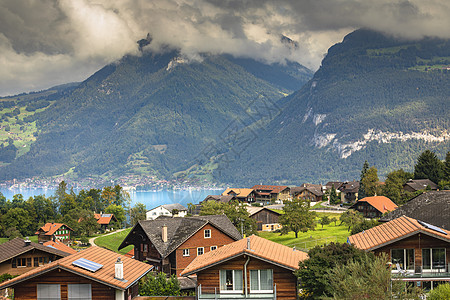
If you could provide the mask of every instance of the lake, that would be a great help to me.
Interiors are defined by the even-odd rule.
[[[171,190],[163,190],[161,191],[130,191],[129,193],[132,201],[131,205],[134,206],[134,204],[139,202],[145,204],[147,209],[151,209],[160,205],[166,204],[179,203],[187,207],[188,203],[198,204],[201,201],[208,195],[216,195],[222,193],[224,190],[177,190],[173,191]],[[22,194],[25,200],[32,196],[44,194],[47,197],[54,195],[56,189],[20,189],[14,190],[4,189],[0,189],[0,191],[6,198],[11,200],[15,194]],[[79,191],[74,190],[76,194]]]

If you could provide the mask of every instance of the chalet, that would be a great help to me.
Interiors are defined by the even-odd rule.
[[[337,192],[340,188],[344,183],[345,182],[341,182],[337,181],[339,182],[330,182],[326,183],[325,187],[327,191],[328,190],[332,188],[333,185]]]
[[[256,202],[262,203],[265,204],[269,204],[272,200],[280,202],[291,199],[290,192],[290,188],[286,186],[263,185],[256,185],[251,188],[255,191],[255,198]]]
[[[38,240],[41,244],[42,243],[53,240],[57,240],[61,241],[67,245],[70,241],[70,235],[73,231],[71,228],[64,224],[60,223],[46,223],[45,225],[38,229],[36,233],[34,234],[38,235]]]
[[[220,195],[225,196],[233,196],[240,202],[252,203],[255,202],[255,192],[253,189],[241,188],[228,188]]]
[[[14,300],[37,299],[114,299],[118,300],[131,299],[138,294],[138,281],[151,270],[152,266],[124,256],[103,248],[95,246],[30,271],[20,276],[0,284],[0,289],[9,288],[14,288]]]
[[[100,213],[102,214],[94,214],[94,218],[96,219],[98,224],[100,225],[102,229],[106,230],[111,224],[112,226],[114,222],[118,222],[118,221],[114,215],[115,214],[106,214]]]
[[[348,239],[348,243],[352,244],[358,248],[368,251],[374,252],[375,254],[386,253],[393,264],[393,273],[397,273],[395,279],[413,282],[418,286],[429,289],[441,282],[450,281],[450,231],[438,227],[419,220],[404,216],[402,216],[393,220],[351,236]]]
[[[379,218],[385,213],[395,210],[398,206],[388,198],[384,196],[375,196],[371,197],[367,197],[360,199],[348,209],[353,209],[359,211],[364,217],[369,218]]]
[[[155,266],[156,270],[162,271],[168,274],[174,274],[179,275],[183,269],[197,257],[235,241],[241,239],[241,236],[235,227],[225,215],[211,215],[207,216],[203,216],[179,218],[160,217],[154,220],[150,220],[140,221],[135,225],[119,247],[119,250],[129,245],[134,245],[134,253],[135,259],[148,262]]]
[[[293,272],[299,268],[298,264],[307,258],[307,253],[253,235],[247,238],[240,240],[198,257],[180,274],[187,277],[196,274],[198,283],[197,292],[199,299],[243,299],[247,298],[258,299],[264,299],[293,300],[298,298],[297,279]]]
[[[410,179],[403,185],[403,189],[406,191],[411,192],[415,192],[421,190],[428,190],[426,189],[434,190],[438,190],[438,185],[430,180],[428,179],[418,179],[414,180]]]
[[[187,208],[180,204],[176,203],[172,204],[169,204],[161,205],[150,210],[146,212],[146,220],[153,220],[160,216],[168,216],[185,217],[187,214]]]
[[[53,247],[49,247],[29,241],[28,239],[24,240],[20,238],[16,238],[0,245],[0,274],[8,273],[12,275],[19,275],[38,267],[67,256],[70,254],[57,249]]]
[[[445,229],[450,231],[450,191],[428,191],[412,199],[397,209],[381,217],[379,221],[382,222],[387,222],[404,215],[416,219],[422,220],[428,223]]]
[[[321,185],[305,184],[301,185],[303,186],[298,187],[294,187],[290,188],[291,197],[294,199],[303,199],[308,200],[311,202],[317,202],[322,201],[324,193],[323,193]]]
[[[247,206],[246,208],[249,213],[250,218],[255,219],[256,221],[258,231],[274,231],[282,228],[281,224],[279,224],[278,219],[281,214],[273,210],[269,209],[265,207],[261,207]]]
[[[235,196],[231,195],[208,195],[204,200],[199,203],[201,204],[202,202],[211,201],[211,200],[214,201],[224,203],[228,203],[231,201],[238,200]]]
[[[358,198],[358,193],[360,184],[359,181],[353,181],[351,182],[344,182],[339,188],[340,193],[342,202],[351,203],[355,202]]]

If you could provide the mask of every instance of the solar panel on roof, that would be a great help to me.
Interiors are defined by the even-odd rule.
[[[420,224],[430,229],[446,235],[448,234],[442,229],[438,227],[427,223],[422,221],[418,220],[419,224]]]
[[[111,217],[111,214],[102,214],[102,217],[109,218],[107,217]]]
[[[73,262],[72,263],[73,265],[87,270],[93,272],[95,272],[104,266],[102,265],[94,262],[83,258],[79,258],[81,259],[76,260]]]

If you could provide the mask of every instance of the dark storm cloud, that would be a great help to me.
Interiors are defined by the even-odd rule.
[[[356,28],[365,27],[408,38],[419,38],[425,36],[450,37],[450,4],[444,0],[378,1],[348,0],[247,0],[226,1],[222,0],[124,0],[119,1],[101,0],[2,0],[0,6],[0,95],[44,88],[56,84],[83,79],[105,64],[112,62],[129,53],[137,53],[137,41],[150,33],[153,39],[151,47],[155,52],[168,45],[181,49],[182,54],[195,59],[199,52],[228,53],[238,56],[254,57],[268,62],[294,60],[314,69],[318,67],[324,54],[332,44],[342,40],[343,36]],[[279,39],[283,34],[298,43],[298,47],[289,47]]]

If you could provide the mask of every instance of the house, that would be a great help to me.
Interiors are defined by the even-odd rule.
[[[249,214],[250,218],[255,219],[256,221],[258,231],[274,231],[282,228],[281,224],[279,224],[278,219],[281,214],[273,210],[269,209],[265,207],[261,207],[247,206],[246,208]]]
[[[150,220],[140,221],[135,225],[119,247],[119,250],[129,245],[134,245],[134,253],[135,259],[148,262],[155,266],[156,270],[162,271],[168,274],[174,274],[179,275],[183,269],[197,257],[235,241],[241,239],[241,236],[235,227],[225,215],[211,215],[207,216],[202,216],[179,218],[160,217],[154,220]]]
[[[24,240],[20,238],[16,238],[0,245],[0,274],[8,273],[12,275],[19,275],[33,269],[64,257],[68,256],[69,254],[53,247],[49,247],[29,241],[28,239]]]
[[[438,185],[430,180],[428,179],[410,179],[403,185],[403,189],[406,191],[411,192],[416,192],[416,191],[429,189],[432,190],[438,190]]]
[[[343,182],[338,181],[336,182],[327,182],[325,186],[326,190],[330,190],[332,187],[333,185],[334,187],[337,191],[338,191],[340,187],[345,183]]]
[[[353,209],[359,211],[366,218],[379,218],[385,213],[392,211],[398,208],[398,206],[388,198],[384,196],[374,196],[370,197],[366,197],[358,200],[356,203],[349,207],[349,209]]]
[[[197,294],[199,299],[242,299],[246,298],[259,299],[276,299],[280,300],[297,299],[297,277],[292,273],[299,268],[298,264],[307,258],[307,253],[253,235],[232,243],[198,257],[180,274],[187,277],[196,274],[198,283]]]
[[[355,202],[358,198],[358,193],[360,184],[359,181],[353,181],[349,182],[344,182],[339,188],[340,193],[341,197],[341,202],[351,203]]]
[[[351,236],[348,239],[348,243],[352,244],[356,247],[364,250],[373,252],[377,255],[384,253],[388,256],[393,264],[393,268],[392,272],[402,276],[397,279],[413,282],[418,286],[428,289],[443,281],[450,282],[450,231],[432,225],[422,221],[405,216],[401,216],[393,220]]]
[[[74,249],[61,242],[57,241],[49,241],[44,243],[43,244],[43,245],[49,247],[65,252],[69,254],[74,254],[78,252]]]
[[[38,242],[42,243],[53,240],[57,240],[61,241],[67,245],[70,241],[70,235],[73,230],[69,227],[66,225],[62,223],[46,223],[45,225],[38,229],[36,233],[34,234],[38,235]]]
[[[305,184],[301,185],[303,186],[298,187],[294,187],[290,188],[291,197],[294,199],[303,199],[308,200],[311,202],[317,202],[322,201],[324,193],[323,193],[321,185]]]
[[[185,217],[187,214],[187,208],[180,204],[176,203],[172,204],[169,204],[161,205],[150,210],[146,212],[146,220],[153,220],[160,216],[168,216]]]
[[[113,299],[120,300],[131,299],[138,294],[138,281],[151,270],[152,266],[124,256],[103,248],[94,246],[87,249],[35,269],[10,280],[0,284],[0,289],[9,288],[14,288],[14,300],[31,299]]]
[[[203,202],[212,201],[210,200],[223,203],[229,203],[230,201],[239,200],[233,195],[208,195],[204,200],[200,202],[200,204]]]
[[[255,202],[255,192],[253,189],[243,188],[228,188],[220,195],[225,196],[233,196],[240,202],[252,203]]]
[[[264,185],[256,185],[251,188],[255,191],[255,200],[260,203],[267,204],[269,204],[272,200],[280,202],[291,199],[290,192],[290,188],[286,186]]]
[[[450,191],[429,191],[415,197],[397,209],[383,216],[378,220],[381,222],[387,222],[404,215],[416,219],[422,220],[433,225],[449,230],[450,230]]]
[[[118,221],[114,215],[115,214],[106,214],[100,213],[102,214],[94,214],[94,218],[95,218],[102,229],[106,230],[108,227],[109,226]]]

